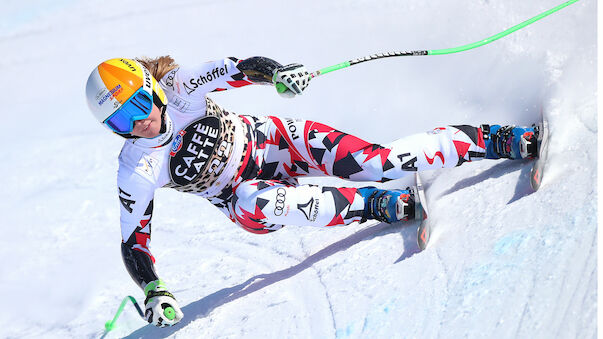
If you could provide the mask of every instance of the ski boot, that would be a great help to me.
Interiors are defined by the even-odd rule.
[[[522,159],[527,158],[532,159],[538,157],[538,145],[537,141],[538,135],[538,126],[526,127],[519,127],[511,125],[506,126],[494,125],[481,125],[486,148],[486,159],[497,159],[501,158],[518,159]]]
[[[377,220],[382,222],[391,223],[412,220],[415,218],[415,197],[414,190],[410,188],[403,190],[398,189],[394,190],[388,190],[378,189],[374,187],[366,187],[358,189],[362,196],[364,197],[365,205],[364,213],[361,222],[364,222],[369,219]]]

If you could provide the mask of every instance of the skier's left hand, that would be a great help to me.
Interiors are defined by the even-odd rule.
[[[302,64],[290,64],[277,68],[274,72],[272,80],[281,96],[290,98],[296,95],[301,95],[303,90],[307,87],[311,78],[310,74]],[[281,84],[285,86],[286,90],[282,93],[277,84]]]

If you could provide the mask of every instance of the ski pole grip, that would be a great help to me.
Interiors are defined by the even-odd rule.
[[[276,89],[278,93],[283,93],[287,91],[287,89],[286,85],[283,85],[285,84],[278,82],[280,83],[276,83]]]

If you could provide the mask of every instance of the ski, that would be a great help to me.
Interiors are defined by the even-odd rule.
[[[417,230],[417,244],[421,251],[425,249],[428,243],[430,236],[431,230],[428,222],[427,221],[428,214],[427,201],[425,195],[424,188],[422,182],[418,173],[415,173],[416,180],[415,205],[415,220],[422,220]]]
[[[545,165],[547,159],[548,147],[549,131],[548,122],[544,117],[543,120],[537,127],[538,131],[537,133],[537,137],[538,157],[534,163],[531,170],[530,175],[530,184],[533,190],[536,191],[538,190],[541,184]]]

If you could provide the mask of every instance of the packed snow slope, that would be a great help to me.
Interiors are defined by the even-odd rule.
[[[316,78],[301,97],[283,100],[271,87],[259,86],[212,94],[213,100],[234,112],[261,115],[267,114],[317,120],[378,143],[449,124],[529,124],[538,121],[541,109],[549,116],[551,129],[550,157],[541,191],[530,193],[528,176],[530,161],[480,161],[424,174],[433,228],[433,240],[424,252],[416,253],[412,225],[356,225],[327,229],[288,227],[269,235],[254,235],[241,230],[204,199],[168,190],[157,191],[152,245],[158,271],[182,305],[185,317],[180,325],[164,330],[145,325],[130,304],[108,337],[153,338],[480,338],[591,338],[597,335],[597,213],[596,0],[582,0],[524,29],[484,47],[454,55],[396,58],[366,63]],[[104,322],[111,318],[125,295],[144,298],[121,264],[116,174],[117,158],[122,142],[94,120],[85,103],[84,88],[89,71],[105,58],[172,55],[183,65],[228,57],[268,56],[283,63],[301,62],[313,70],[377,52],[448,48],[484,39],[559,4],[563,0],[355,1],[277,1],[211,0],[135,1],[3,0],[0,15],[0,93],[3,102],[0,223],[0,288],[3,292],[0,310],[0,338],[91,338],[103,336]],[[306,179],[321,184],[352,184],[333,179]],[[411,180],[401,180],[389,186],[405,187]]]

